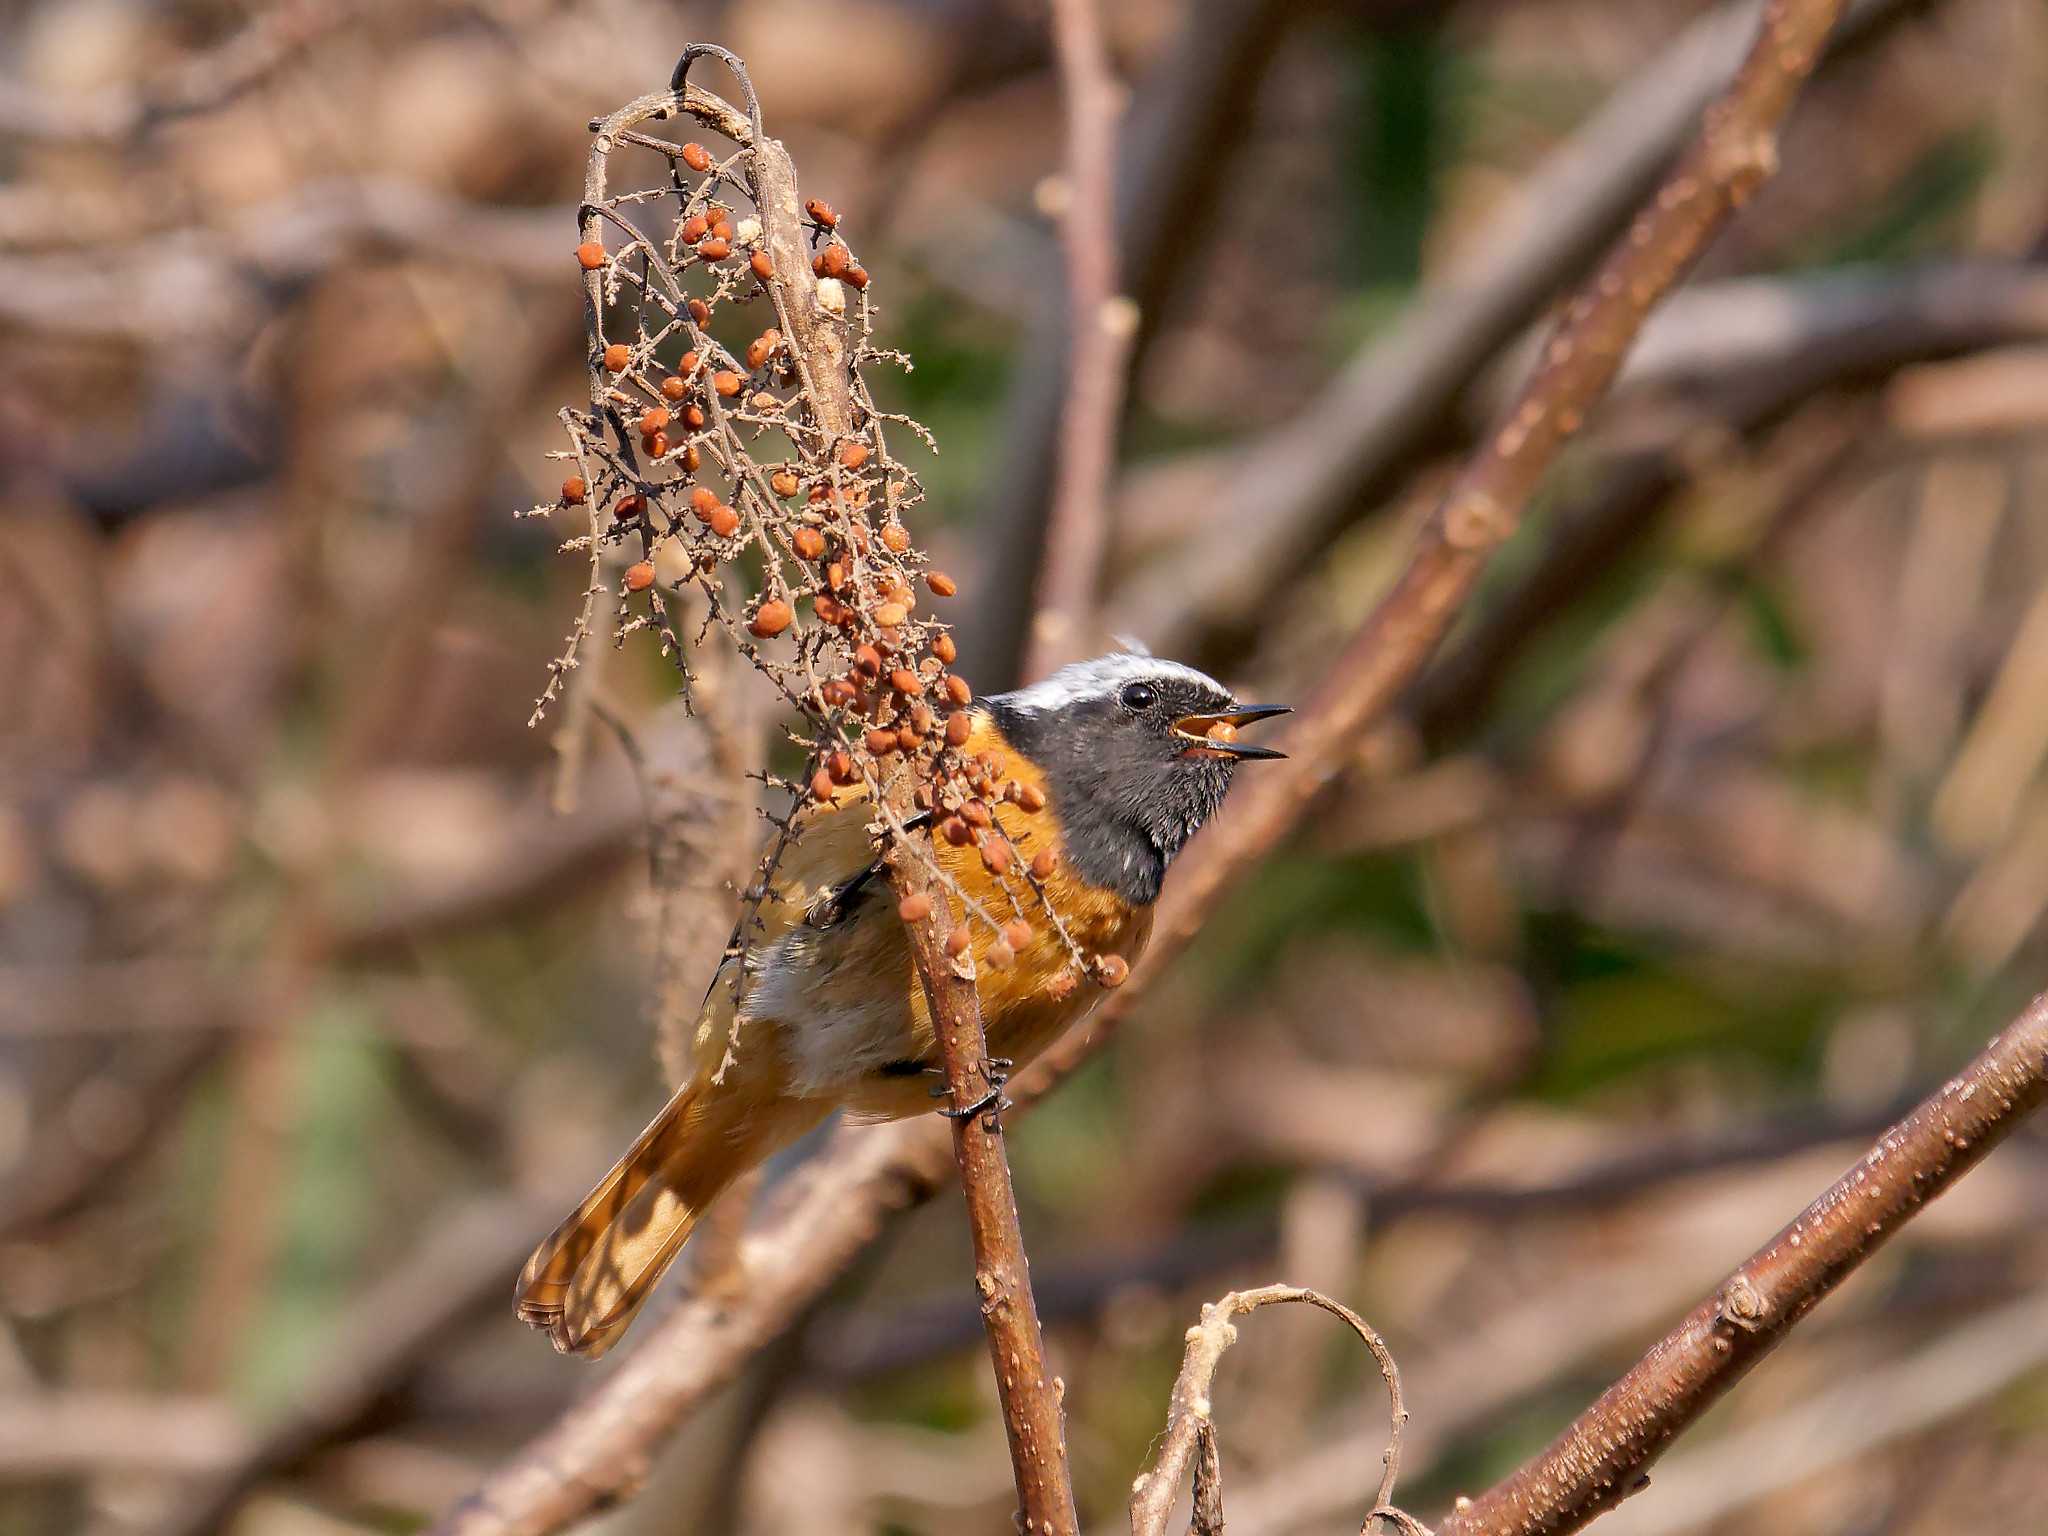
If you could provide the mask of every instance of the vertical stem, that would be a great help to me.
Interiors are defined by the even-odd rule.
[[[999,1119],[992,1112],[953,1120],[953,1147],[964,1191],[975,1262],[975,1277],[1013,1468],[1023,1530],[1031,1536],[1077,1536],[1078,1522],[1066,1458],[1062,1385],[1049,1374]],[[930,916],[909,926],[914,961],[931,1013],[952,1104],[962,1107],[974,1104],[991,1091],[986,1046],[971,963],[946,957],[943,938],[952,921],[947,893],[934,876],[929,855],[917,858],[906,850],[895,859],[893,883],[900,896],[922,891],[933,902]]]
[[[1041,675],[1076,655],[1093,610],[1108,538],[1108,492],[1122,410],[1125,360],[1135,328],[1134,311],[1116,297],[1114,178],[1118,89],[1108,66],[1095,0],[1051,0],[1054,43],[1065,95],[1068,135],[1062,232],[1066,255],[1070,342],[1067,385],[1056,452],[1058,469],[1026,651],[1025,678]]]

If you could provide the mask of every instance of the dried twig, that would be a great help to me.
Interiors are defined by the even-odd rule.
[[[1203,1307],[1201,1322],[1188,1330],[1183,1364],[1173,1389],[1167,1425],[1154,1464],[1135,1481],[1129,1510],[1133,1536],[1162,1536],[1192,1461],[1201,1458],[1195,1530],[1221,1530],[1221,1490],[1213,1442],[1213,1379],[1222,1354],[1238,1337],[1232,1319],[1275,1303],[1304,1303],[1321,1308],[1349,1324],[1370,1350],[1387,1386],[1390,1403],[1390,1430],[1379,1483],[1364,1529],[1381,1520],[1413,1533],[1421,1524],[1394,1507],[1391,1502],[1399,1471],[1401,1439],[1407,1416],[1397,1364],[1381,1337],[1354,1311],[1314,1290],[1288,1285],[1271,1285],[1247,1291],[1234,1291]]]
[[[1541,1453],[1477,1499],[1461,1499],[1440,1528],[1440,1536],[1531,1536],[1577,1530],[1648,1482],[1646,1471],[1674,1438],[1781,1341],[1790,1328],[1932,1199],[1977,1163],[2048,1097],[2048,994],[2042,995],[1961,1073],[1885,1134],[1857,1165],[1739,1268]]]
[[[1062,234],[1067,260],[1070,337],[1068,377],[1057,449],[1057,482],[1047,525],[1024,672],[1026,677],[1043,676],[1074,656],[1090,619],[1108,537],[1108,491],[1121,419],[1127,357],[1134,329],[1130,305],[1114,297],[1117,278],[1114,191],[1116,97],[1094,0],[1053,0],[1051,20],[1066,102],[1067,146]]]
[[[1283,741],[1293,760],[1243,787],[1214,827],[1182,855],[1161,901],[1146,961],[1097,1014],[1086,1042],[1070,1036],[1040,1061],[1033,1083],[1072,1068],[1136,1004],[1144,980],[1191,943],[1222,894],[1301,822],[1356,745],[1419,672],[1464,604],[1491,555],[1515,528],[1543,473],[1608,388],[1651,308],[1677,281],[1727,215],[1776,167],[1776,132],[1841,8],[1841,0],[1772,0],[1751,51],[1726,93],[1707,110],[1698,138],[1587,284],[1578,291],[1502,421],[1423,527],[1404,570],[1336,660],[1325,682]]]

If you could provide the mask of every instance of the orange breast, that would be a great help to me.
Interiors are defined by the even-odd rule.
[[[1104,989],[1082,975],[1070,989],[1063,979],[1076,969],[1068,940],[1086,956],[1114,954],[1134,963],[1150,933],[1151,913],[1071,874],[1055,806],[1036,767],[1013,750],[991,720],[980,716],[966,751],[995,757],[998,781],[1014,779],[1047,795],[1047,808],[1033,815],[1007,802],[994,811],[1027,866],[1040,850],[1051,847],[1058,862],[1040,887],[1068,937],[1063,939],[1022,867],[1014,865],[1002,878],[990,872],[977,848],[936,840],[939,863],[960,889],[1000,924],[1021,916],[1032,929],[1031,941],[1005,966],[991,966],[986,958],[997,937],[983,921],[970,921],[971,948],[989,1053],[1024,1065],[1100,1002]],[[926,1083],[875,1084],[860,1096],[857,1112],[896,1116],[930,1108]],[[920,1044],[928,1048],[934,1036],[922,990],[911,977],[913,1026]]]

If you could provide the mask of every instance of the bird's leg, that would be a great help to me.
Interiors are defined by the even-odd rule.
[[[939,1108],[938,1112],[949,1119],[964,1120],[985,1114],[984,1129],[992,1133],[999,1129],[998,1117],[1003,1110],[1013,1106],[1001,1091],[1014,1064],[1010,1058],[992,1058],[983,1059],[979,1068],[988,1090],[966,1107],[956,1105]],[[942,1080],[930,1090],[934,1098],[947,1096],[951,1087]],[[943,1075],[943,1068],[932,1068],[928,1070]]]

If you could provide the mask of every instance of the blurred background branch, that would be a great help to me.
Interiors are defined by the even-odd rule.
[[[0,18],[0,1410],[10,1531],[372,1531],[430,1523],[529,1443],[535,1530],[608,1503],[608,1529],[998,1529],[1013,1501],[955,1210],[887,1215],[951,1177],[942,1136],[847,1127],[791,1154],[730,1237],[764,1299],[742,1310],[680,1278],[636,1348],[592,1378],[532,1349],[487,1272],[660,1101],[653,1040],[694,1009],[759,839],[766,704],[737,679],[709,737],[637,645],[605,656],[570,818],[550,815],[556,756],[524,710],[586,574],[509,510],[555,493],[553,402],[581,387],[571,212],[591,117],[648,88],[684,38],[717,37],[746,56],[807,180],[853,227],[889,301],[879,334],[916,361],[881,403],[931,422],[932,553],[975,579],[962,670],[984,692],[1020,671],[1062,450],[1071,358],[1057,207],[1069,132],[1049,15],[976,0],[233,8],[65,0]],[[1086,1525],[1119,1519],[1200,1299],[1287,1273],[1369,1316],[1401,1360],[1411,1409],[1400,1501],[1436,1510],[1523,1462],[1843,1160],[1958,1065],[2048,975],[2048,803],[2041,788],[2044,237],[2048,23],[2014,0],[1855,6],[1780,148],[1782,167],[1644,332],[1420,675],[1330,760],[1311,821],[1204,911],[1199,942],[1008,1137]],[[1096,607],[1084,624],[1218,667],[1245,695],[1302,700],[1391,583],[1414,535],[1528,368],[1549,308],[1655,181],[1740,51],[1754,7],[1145,1],[1096,9],[1118,123],[1113,272],[1138,321],[1121,367]],[[2042,1521],[2048,1477],[2031,1304],[2045,1274],[2040,1131],[2029,1130],[1904,1230],[1674,1452],[1613,1527],[1899,1536]],[[1355,1532],[1385,1417],[1326,1336],[1279,1317],[1225,1365],[1219,1439],[1232,1529]],[[602,1416],[655,1376],[671,1393],[647,1418]]]

